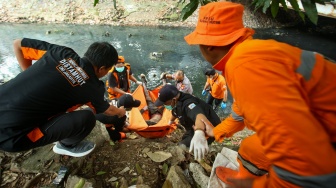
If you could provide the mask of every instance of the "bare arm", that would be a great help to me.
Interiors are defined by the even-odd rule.
[[[126,113],[125,109],[122,107],[118,108],[112,105],[110,105],[110,106],[104,113],[104,114],[111,116],[117,115],[119,117],[123,117]]]
[[[225,86],[224,85],[225,89],[223,99],[224,102],[227,102],[227,87]]]
[[[122,90],[117,87],[116,87],[111,88],[116,92],[120,93],[121,94],[126,94],[128,93]]]
[[[210,85],[207,81],[204,86],[203,90],[206,90],[209,86]]]
[[[206,121],[210,123],[210,122],[204,114],[198,114],[196,117],[194,128],[194,130],[201,130],[205,131],[206,129],[206,128],[203,121]]]
[[[129,76],[130,80],[131,80],[136,83],[138,81],[133,75],[133,74]]]
[[[21,43],[22,39],[16,39],[13,43],[13,49],[16,57],[20,66],[23,71],[25,70],[32,65],[32,60],[26,59],[24,57],[23,52],[22,54]]]

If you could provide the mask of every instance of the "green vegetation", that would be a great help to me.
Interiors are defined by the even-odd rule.
[[[307,16],[310,21],[316,25],[318,21],[318,15],[315,2],[316,3],[323,4],[324,6],[325,2],[329,2],[332,0],[301,0],[304,10],[305,14],[299,9],[299,5],[297,1],[298,0],[288,0],[295,11],[299,14],[301,18],[305,21],[305,15]],[[288,9],[285,0],[252,0],[251,5],[255,7],[255,10],[262,9],[263,13],[267,13],[266,12],[269,8],[274,19],[278,13],[280,7],[287,11]],[[181,12],[180,18],[184,21],[185,20],[191,15],[192,15],[199,5],[203,6],[204,5],[211,2],[215,2],[218,0],[189,0],[189,4],[188,2],[183,8]],[[94,6],[96,6],[99,2],[99,0],[94,0]],[[114,4],[114,8],[117,9],[116,2],[118,0],[113,0]],[[179,3],[184,4],[186,0],[179,0]]]

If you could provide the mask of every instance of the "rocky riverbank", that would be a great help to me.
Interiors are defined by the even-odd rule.
[[[103,25],[117,25],[156,26],[189,27],[194,27],[197,21],[197,11],[184,22],[180,21],[179,16],[183,7],[188,1],[183,4],[176,0],[122,0],[124,1],[117,0],[115,9],[112,0],[101,0],[94,8],[93,4],[94,0],[61,0],[57,1],[51,0],[17,0],[13,1],[0,1],[0,22],[19,23],[39,23],[43,24],[56,23]],[[246,5],[244,16],[244,24],[249,27],[256,28],[280,27],[292,24],[298,20],[296,16],[290,12],[282,13],[281,10],[276,20],[260,11],[255,12],[253,7],[249,7],[250,1],[245,0],[240,2]]]

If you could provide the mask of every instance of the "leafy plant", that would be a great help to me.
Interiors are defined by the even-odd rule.
[[[315,2],[316,3],[324,5],[326,1],[327,2],[329,2],[332,0],[301,0],[302,5],[304,9],[304,14],[300,9],[297,0],[288,0],[294,10],[298,13],[301,18],[305,21],[305,15],[307,15],[308,19],[313,23],[316,25],[318,21],[318,14],[316,6]],[[264,14],[269,8],[274,19],[278,13],[280,7],[287,11],[288,9],[285,0],[252,0],[252,5],[254,5],[256,11],[257,10],[261,7]],[[183,22],[185,20],[195,12],[199,5],[203,6],[211,2],[217,2],[217,0],[189,0],[189,4],[188,2],[183,8],[181,12],[180,18],[181,18]],[[94,0],[94,6],[96,6],[99,2],[99,0]],[[184,4],[186,0],[179,0],[179,4],[180,3]],[[114,4],[114,8],[116,9],[116,0],[113,0]]]

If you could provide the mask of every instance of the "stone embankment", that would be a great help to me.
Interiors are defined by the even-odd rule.
[[[179,16],[185,4],[181,4],[178,0],[172,0],[168,1],[164,0],[116,0],[116,9],[112,0],[101,0],[95,7],[93,4],[94,0],[61,0],[57,1],[51,0],[17,0],[13,1],[0,1],[0,22],[19,23],[37,23],[48,24],[53,23],[103,25],[126,25],[151,26],[194,27],[197,21],[197,11],[184,22],[180,21]],[[259,11],[255,12],[253,8],[246,6],[244,17],[244,24],[249,27],[256,28],[279,27],[286,25],[293,22],[292,16],[288,12],[284,14],[279,13],[278,20],[264,14]],[[249,4],[249,1],[244,1],[243,4]],[[189,1],[185,1],[187,4]]]

